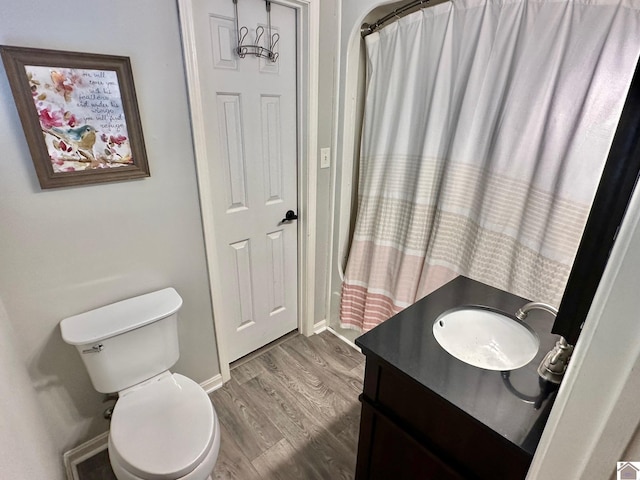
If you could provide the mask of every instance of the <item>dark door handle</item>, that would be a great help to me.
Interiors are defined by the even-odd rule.
[[[285,215],[285,219],[284,217],[282,221],[284,223],[294,220],[296,220],[298,217],[293,210],[288,210]]]

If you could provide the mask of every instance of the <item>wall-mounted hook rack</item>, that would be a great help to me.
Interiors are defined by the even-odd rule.
[[[235,50],[239,57],[243,58],[247,55],[252,55],[258,57],[266,58],[276,63],[280,53],[275,52],[275,47],[279,40],[279,33],[272,33],[271,22],[271,0],[265,0],[267,16],[267,37],[268,47],[264,47],[259,44],[261,39],[265,32],[264,26],[256,26],[256,38],[254,44],[244,43],[245,39],[249,33],[249,29],[245,26],[239,27],[238,11],[237,0],[233,0],[235,12],[235,17],[236,29],[238,37],[238,44]]]

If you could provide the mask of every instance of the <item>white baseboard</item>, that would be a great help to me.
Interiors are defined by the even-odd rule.
[[[223,383],[222,374],[218,374],[213,377],[200,383],[200,386],[204,389],[207,394],[211,394],[214,391],[222,387]]]
[[[326,330],[327,330],[331,333],[350,346],[359,352],[362,353],[361,349],[355,343],[344,336],[342,335],[331,327],[327,327]]]
[[[327,320],[325,319],[314,324],[313,328],[314,334],[318,334],[326,330],[327,328]]]
[[[77,465],[89,458],[106,449],[108,445],[108,436],[109,432],[107,431],[87,441],[63,454],[63,460],[68,480],[79,480]],[[222,374],[218,374],[213,377],[200,383],[200,385],[208,395],[223,386]]]

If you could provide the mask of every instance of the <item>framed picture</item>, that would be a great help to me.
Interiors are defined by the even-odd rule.
[[[8,46],[0,46],[0,51],[40,185],[42,189],[122,180],[150,176],[129,57],[69,52]]]

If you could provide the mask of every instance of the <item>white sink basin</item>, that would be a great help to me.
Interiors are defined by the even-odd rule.
[[[449,354],[466,363],[484,369],[500,371],[514,370],[528,364],[536,355],[539,348],[539,340],[535,332],[527,325],[515,318],[487,307],[477,306],[467,306],[451,309],[441,314],[433,324],[433,333],[437,341]]]

